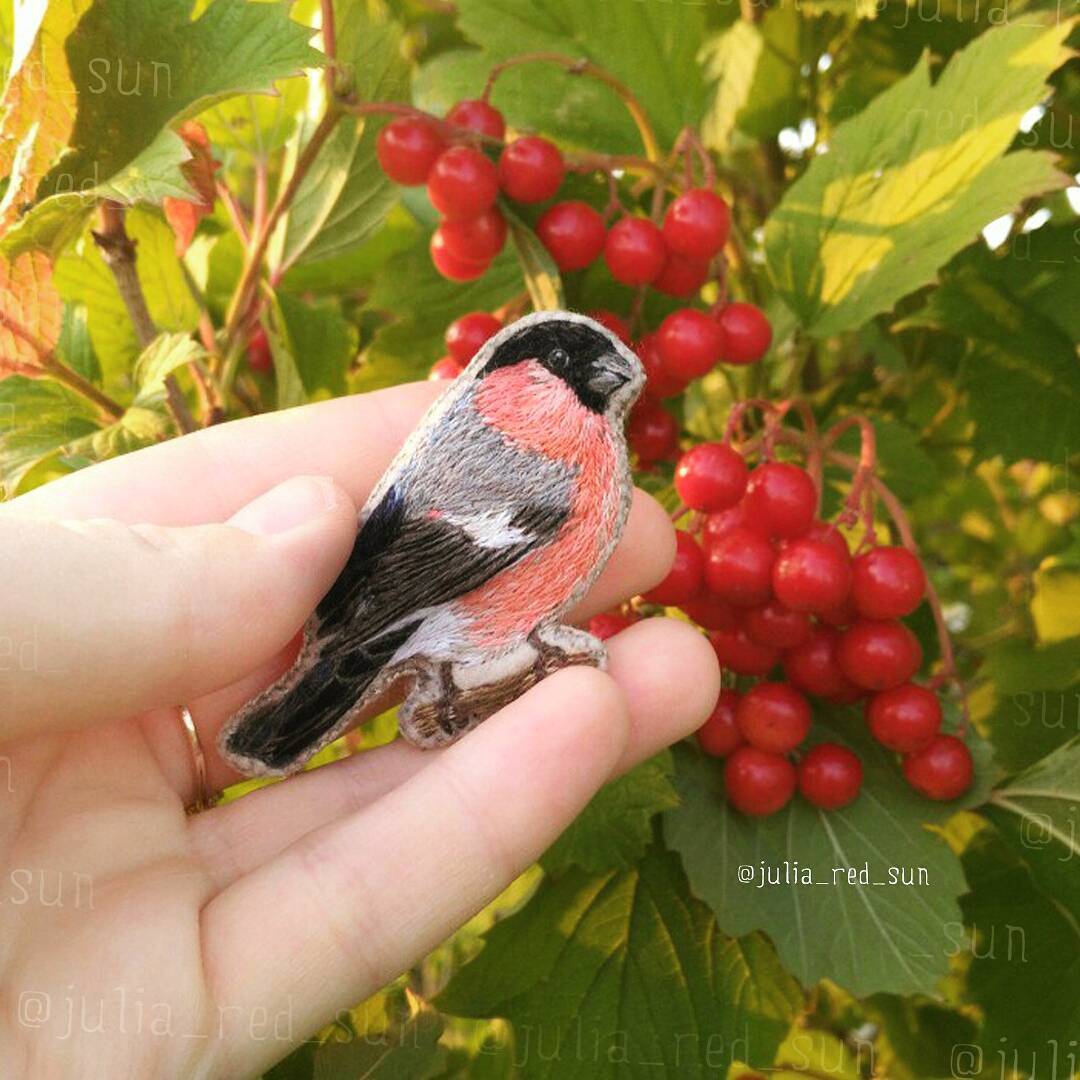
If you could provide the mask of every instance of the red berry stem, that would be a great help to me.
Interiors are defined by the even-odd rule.
[[[702,186],[711,190],[716,185],[716,170],[711,156],[693,127],[687,126],[682,129],[675,143],[676,151],[683,153],[686,164],[686,188],[694,187],[692,160],[696,158],[700,167],[703,178]]]
[[[960,691],[962,719],[958,732],[961,736],[966,732],[969,722],[966,694],[957,670],[953,645],[943,612],[940,597],[929,577],[926,584],[926,600],[930,607],[935,625],[941,661],[941,671],[928,684],[935,689],[947,682],[952,682]],[[882,480],[871,472],[867,481],[868,491],[881,502],[895,526],[902,545],[918,558],[919,550],[908,518],[900,500]],[[863,454],[859,458],[831,449],[821,449],[822,439],[817,444],[825,461],[856,474],[863,463]],[[777,434],[778,441],[800,447],[806,452],[814,447],[807,436],[790,428],[782,428]]]
[[[838,422],[826,432],[821,440],[821,449],[826,451],[835,444],[844,433],[854,427],[859,429],[861,441],[859,458],[854,472],[851,490],[845,502],[846,507],[840,518],[844,523],[854,525],[860,518],[860,508],[865,531],[864,546],[868,548],[875,545],[875,534],[873,518],[873,482],[877,463],[876,436],[872,423],[864,416],[852,415]]]
[[[575,58],[560,53],[547,51],[535,51],[508,58],[492,67],[481,95],[481,100],[487,101],[499,77],[510,68],[530,63],[548,63],[562,67],[568,74],[591,77],[605,84],[619,96],[638,129],[646,156],[650,161],[659,162],[661,158],[659,143],[643,105],[629,87],[604,68],[585,58]]]

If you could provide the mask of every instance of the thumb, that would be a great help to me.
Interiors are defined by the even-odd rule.
[[[0,741],[50,727],[68,728],[132,714],[154,706],[176,705],[241,678],[286,645],[343,568],[356,533],[356,510],[346,493],[325,477],[297,477],[279,485],[239,510],[228,523],[180,528],[124,524],[109,520],[62,521],[12,517],[0,518]]]

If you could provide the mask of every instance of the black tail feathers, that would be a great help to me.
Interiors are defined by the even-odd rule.
[[[416,626],[415,622],[379,638],[371,648],[355,649],[351,652],[317,657],[303,675],[290,686],[291,673],[286,675],[248,707],[226,734],[221,747],[226,755],[261,765],[268,772],[286,772],[301,764],[321,748],[381,672],[396,650],[410,635]],[[304,652],[297,663],[304,663]]]

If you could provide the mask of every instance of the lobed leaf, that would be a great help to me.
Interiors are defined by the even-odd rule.
[[[780,293],[809,331],[820,337],[856,327],[932,279],[936,270],[977,235],[981,228],[1028,197],[1067,184],[1047,154],[1021,150],[1002,157],[1014,139],[1021,116],[1045,94],[1045,79],[1069,56],[1061,45],[1071,26],[1066,22],[1051,26],[1017,22],[987,32],[953,57],[935,84],[931,84],[929,59],[925,54],[910,74],[873,100],[862,113],[837,127],[828,152],[815,157],[805,174],[791,186],[766,225],[765,246],[770,273]]]

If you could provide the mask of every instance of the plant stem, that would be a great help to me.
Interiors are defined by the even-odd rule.
[[[662,156],[657,138],[643,106],[628,86],[604,68],[585,58],[574,58],[557,52],[537,51],[514,56],[493,66],[481,96],[483,100],[487,100],[498,78],[508,69],[528,63],[549,63],[562,67],[568,74],[589,76],[605,84],[620,97],[639,131],[646,157],[652,162],[659,162]]]
[[[242,209],[232,191],[221,179],[215,181],[215,190],[225,207],[231,223],[244,245],[248,245],[250,233],[249,225]]]
[[[120,404],[93,385],[58,359],[53,351],[42,341],[4,313],[0,311],[0,325],[29,345],[37,355],[40,369],[93,403],[110,419],[117,419],[123,415],[125,410]]]
[[[118,420],[123,416],[125,411],[121,405],[50,353],[42,357],[42,368],[56,380],[97,406],[109,420]]]
[[[120,204],[107,200],[100,207],[101,230],[92,233],[94,240],[111,272],[133,325],[140,348],[145,349],[156,337],[158,332],[148,309],[136,269],[136,244],[126,232],[124,221],[125,210]],[[170,374],[164,380],[167,407],[181,432],[186,433],[196,430],[197,426],[174,376]]]
[[[111,201],[102,202],[100,210],[101,229],[92,233],[95,242],[113,276],[135,331],[140,348],[148,346],[157,335],[157,329],[149,312],[136,269],[136,244],[125,231],[123,206]]]
[[[224,338],[226,355],[232,351],[242,327],[246,321],[258,289],[258,280],[270,237],[295,196],[301,184],[341,116],[341,110],[331,102],[308,142],[301,153],[288,180],[278,194],[268,214],[257,229],[246,254],[244,268],[228,310]]]

